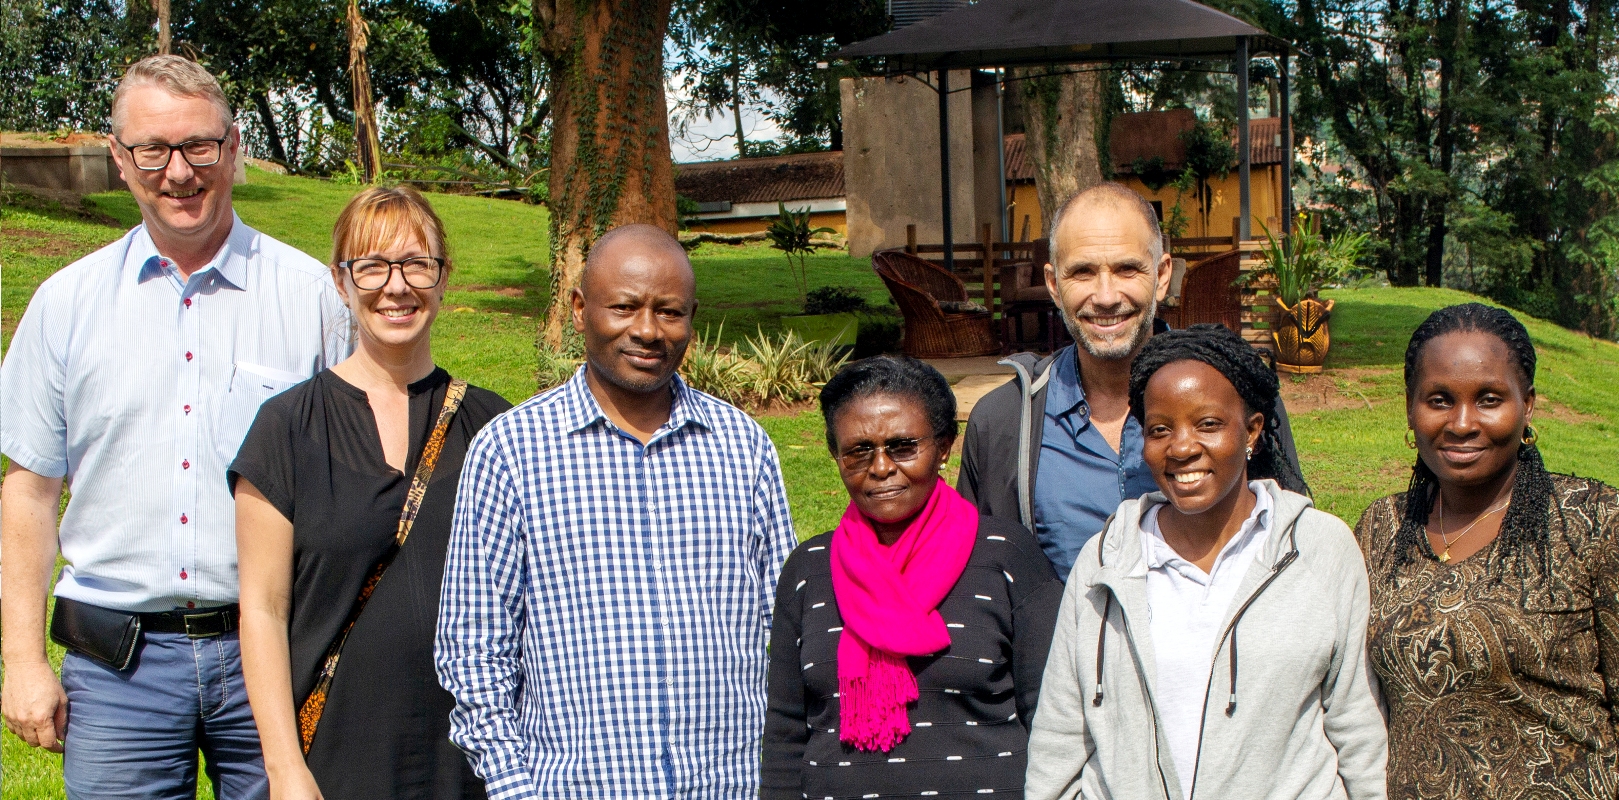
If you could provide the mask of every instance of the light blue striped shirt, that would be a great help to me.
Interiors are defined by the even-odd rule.
[[[645,446],[610,423],[585,383],[583,368],[570,381],[494,419],[475,439],[465,460],[445,571],[436,649],[439,679],[457,699],[450,738],[469,754],[492,800],[512,798],[758,798],[767,650],[774,583],[795,541],[776,451],[762,428],[739,410],[674,380],[672,415]]]
[[[156,611],[232,603],[238,598],[234,505],[224,474],[263,400],[342,359],[350,350],[350,318],[324,264],[235,220],[230,236],[212,262],[186,279],[160,254],[143,225],[46,279],[31,298],[0,368],[0,450],[16,464],[42,476],[67,478],[72,495],[60,526],[60,551],[66,562],[55,595],[125,611]]]

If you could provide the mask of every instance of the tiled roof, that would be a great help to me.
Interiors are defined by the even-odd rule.
[[[841,151],[824,152],[675,165],[675,185],[677,193],[699,203],[726,201],[734,203],[771,202],[844,197],[843,156]]]

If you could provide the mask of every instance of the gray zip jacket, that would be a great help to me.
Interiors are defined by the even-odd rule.
[[[1387,734],[1365,648],[1370,593],[1364,560],[1349,528],[1339,519],[1313,508],[1310,500],[1265,480],[1276,509],[1270,537],[1244,577],[1212,654],[1195,777],[1178,775],[1152,699],[1156,681],[1140,523],[1146,510],[1167,500],[1158,491],[1123,503],[1105,531],[1087,542],[1066,585],[1030,737],[1025,795],[1028,800],[1113,799],[1192,800],[1188,792],[1210,800],[1380,800],[1386,797]]]

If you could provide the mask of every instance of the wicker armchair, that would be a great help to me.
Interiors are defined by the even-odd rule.
[[[902,346],[906,355],[917,358],[942,358],[993,355],[1001,352],[989,310],[946,312],[939,303],[967,303],[969,298],[962,282],[942,269],[901,250],[887,250],[873,254],[873,268],[888,288],[904,319]]]
[[[1221,323],[1234,331],[1242,333],[1242,290],[1233,284],[1241,274],[1241,251],[1233,250],[1200,260],[1188,266],[1180,289],[1178,306],[1160,312],[1172,327],[1185,328],[1198,323]]]

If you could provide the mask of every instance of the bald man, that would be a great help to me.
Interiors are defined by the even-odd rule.
[[[1052,262],[1045,265],[1045,283],[1075,343],[1042,360],[1022,353],[1000,363],[1014,367],[1016,378],[985,396],[973,409],[965,434],[958,490],[985,515],[1017,521],[1033,532],[1059,575],[1066,580],[1080,550],[1123,501],[1157,489],[1143,459],[1141,426],[1129,414],[1128,386],[1132,361],[1153,333],[1168,328],[1155,314],[1169,287],[1171,270],[1155,211],[1143,197],[1119,183],[1104,183],[1077,194],[1061,207],[1053,221]],[[1278,398],[1277,409],[1286,456],[1298,464],[1285,409]]]
[[[676,374],[692,334],[696,282],[684,250],[668,232],[633,224],[610,231],[592,247],[580,285],[571,295],[573,323],[585,340],[587,361],[572,379],[493,420],[473,441],[465,462],[444,577],[436,652],[440,681],[457,699],[450,738],[467,753],[492,798],[757,798],[765,698],[766,649],[775,581],[795,540],[776,453],[764,431],[742,411],[685,384]]]

